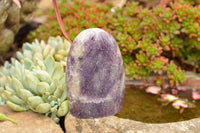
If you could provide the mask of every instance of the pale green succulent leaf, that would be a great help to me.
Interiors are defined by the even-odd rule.
[[[53,94],[55,92],[58,82],[58,81],[59,80],[55,79],[51,82],[50,87],[50,94]]]
[[[10,86],[12,86],[12,80],[11,76],[6,76],[6,83]]]
[[[34,96],[31,92],[25,89],[19,89],[19,92],[18,93],[21,98],[25,101],[27,101],[28,98]]]
[[[64,59],[64,56],[59,54],[55,54],[54,56],[55,60],[59,61]]]
[[[12,65],[7,61],[5,61],[4,66],[4,68],[9,69],[10,69]]]
[[[23,51],[33,51],[34,47],[33,49],[34,45],[29,44],[31,43],[24,43],[22,47]]]
[[[53,100],[53,101],[50,102],[50,104],[52,107],[57,104],[57,102]]]
[[[66,52],[66,57],[68,55],[71,45],[71,43],[69,41],[65,40],[64,41],[64,48]]]
[[[0,106],[5,106],[6,104],[6,102],[1,96],[0,94]]]
[[[68,113],[69,109],[69,104],[68,100],[64,100],[66,101],[62,102],[57,112],[57,116],[60,117],[64,116]]]
[[[62,49],[64,49],[63,41],[61,37],[59,36],[55,37],[57,38],[51,37],[48,39],[48,44],[53,47],[54,47],[56,51],[54,52],[57,52],[57,50]]]
[[[67,99],[67,89],[64,89],[62,94],[60,98],[61,102],[62,102]]]
[[[1,82],[1,87],[5,88],[5,86],[13,87],[12,86],[12,84],[8,81],[12,81],[9,79],[11,79],[10,76],[4,76],[0,78],[0,79],[2,83]]]
[[[35,72],[40,81],[50,83],[51,79],[51,76],[49,75],[50,74],[43,70],[35,70]]]
[[[33,64],[33,62],[29,59],[25,58],[24,61],[24,68],[30,70],[31,70],[31,68]]]
[[[49,98],[50,94],[49,92],[46,92],[42,94],[42,98],[45,102],[49,102],[48,96]]]
[[[37,56],[35,59],[34,57],[35,65],[40,67],[41,70],[46,70],[46,67],[44,63],[42,62],[44,61],[39,58]]]
[[[17,111],[24,111],[29,110],[29,107],[27,106],[22,105],[18,105],[10,101],[5,102],[7,103],[7,107],[8,105],[12,110]]]
[[[22,75],[21,77],[21,67],[22,67],[20,63],[17,61],[15,61],[15,65],[14,72],[15,77],[18,77],[16,78],[21,79]]]
[[[48,83],[44,82],[39,82],[37,85],[38,90],[41,95],[43,95],[45,93],[50,91],[50,87]]]
[[[38,52],[37,52],[33,55],[33,59],[37,58],[36,57],[40,59],[41,60],[43,60],[43,56],[42,53]]]
[[[32,92],[33,91],[29,88],[25,79],[26,79],[26,75],[30,72],[23,67],[25,66],[22,66],[22,78],[21,82],[25,89],[26,89]]]
[[[58,104],[58,98],[56,96],[52,95],[51,95],[47,98],[50,103],[53,101],[57,104]]]
[[[51,113],[51,119],[57,123],[59,122],[59,118],[57,117],[56,113]]]
[[[62,86],[60,84],[56,89],[54,93],[54,96],[58,97],[56,98],[61,98],[63,91],[64,91]]]
[[[14,89],[7,85],[5,85],[5,90],[9,91],[10,92],[15,95],[18,95],[16,91]]]
[[[57,54],[65,56],[67,56],[68,53],[64,50],[62,49],[58,51],[57,50]]]
[[[25,89],[21,82],[16,78],[14,77],[12,77],[12,85],[15,90],[15,91],[19,93],[19,89]]]
[[[17,60],[16,59],[12,57],[11,60],[11,66],[13,63],[14,65]]]
[[[40,46],[36,48],[40,48],[42,50],[40,51],[42,54],[43,49],[47,46],[46,45],[45,43],[42,39],[40,43],[38,40],[36,40],[37,44],[37,46]]]
[[[53,55],[53,54],[49,52],[53,49],[52,48],[50,45],[46,45],[46,47],[44,49],[42,54],[45,59],[48,55]]]
[[[51,107],[52,106],[48,103],[43,103],[39,104],[36,108],[36,111],[39,113],[46,113],[50,111]]]
[[[7,82],[7,77],[3,75],[1,76],[0,77],[0,86],[3,87],[4,87],[4,86]]]
[[[15,53],[17,54],[16,55],[19,60],[23,60],[24,59],[24,55],[19,51]]]
[[[24,101],[18,97],[7,90],[4,90],[3,92],[8,100],[16,104],[21,105],[25,104],[25,101]]]
[[[63,72],[61,76],[61,79],[59,80],[59,84],[63,85],[67,84],[66,83],[65,73]]]
[[[46,67],[46,70],[49,74],[51,76],[54,70],[56,63],[55,65],[55,61],[53,57],[52,56],[48,56],[45,60],[44,63]]]
[[[58,64],[55,68],[51,78],[54,79],[60,80],[60,79],[62,76],[64,72],[63,66],[60,64]]]
[[[32,93],[33,92],[35,94],[39,95],[39,93],[37,87],[38,82],[39,84],[39,79],[30,72],[28,73],[26,73],[25,78],[25,80],[24,80],[27,87],[28,89],[29,87],[29,91],[30,89]]]
[[[35,109],[39,104],[44,103],[43,99],[41,97],[37,96],[31,96],[33,97],[29,97],[27,100],[28,105]]]
[[[9,75],[10,73],[8,70],[4,68],[2,72],[5,76]]]
[[[12,71],[13,67],[8,61],[5,61],[3,71],[1,72],[3,72],[5,76],[9,76],[10,75],[10,71]]]
[[[0,94],[3,93],[4,89],[1,85],[0,90]]]
[[[23,52],[25,58],[27,58],[31,60],[32,60],[33,54],[33,52],[31,51],[27,51],[29,50]]]
[[[50,111],[53,113],[57,113],[58,107],[58,105],[54,105],[51,109]]]
[[[61,60],[60,62],[65,68],[67,64],[66,65],[67,61],[68,60],[65,61]],[[65,60],[65,59],[64,58],[64,60]]]
[[[4,93],[0,93],[0,97],[5,100],[7,101],[8,99]]]

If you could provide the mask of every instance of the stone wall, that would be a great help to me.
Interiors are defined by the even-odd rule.
[[[17,33],[21,26],[29,21],[32,14],[32,13],[36,8],[37,2],[40,0],[20,0],[22,7],[20,8],[15,5],[12,1],[13,0],[1,0],[0,3],[0,42],[0,55],[9,50],[9,49],[11,45],[14,41],[15,34]]]

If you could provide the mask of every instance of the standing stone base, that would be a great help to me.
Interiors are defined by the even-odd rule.
[[[193,119],[185,121],[179,122],[170,123],[158,124],[152,124],[144,123],[127,119],[124,119],[113,116],[96,119],[79,119],[74,117],[70,114],[66,116],[65,122],[66,132],[69,133],[199,133],[200,131],[200,118]]]

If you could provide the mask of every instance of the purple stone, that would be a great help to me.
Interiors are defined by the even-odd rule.
[[[76,37],[72,44],[67,60],[66,80],[67,86],[68,97],[70,105],[70,110],[71,114],[79,118],[96,118],[108,116],[113,115],[120,111],[123,102],[125,85],[125,76],[122,57],[117,43],[113,37],[107,32],[101,29],[97,28],[92,28],[83,31]]]

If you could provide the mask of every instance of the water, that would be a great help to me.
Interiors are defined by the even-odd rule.
[[[194,118],[200,117],[200,102],[198,101],[195,103],[196,107],[194,108],[186,109],[185,108],[183,113],[181,114],[180,115],[179,110],[175,109],[171,104],[167,105],[162,105],[163,103],[157,99],[161,98],[157,95],[149,94],[144,91],[144,89],[128,88],[126,88],[124,102],[122,108],[119,113],[118,112],[115,116],[122,118],[126,118],[130,119],[147,123],[160,123],[175,122],[179,121],[188,120]]]

